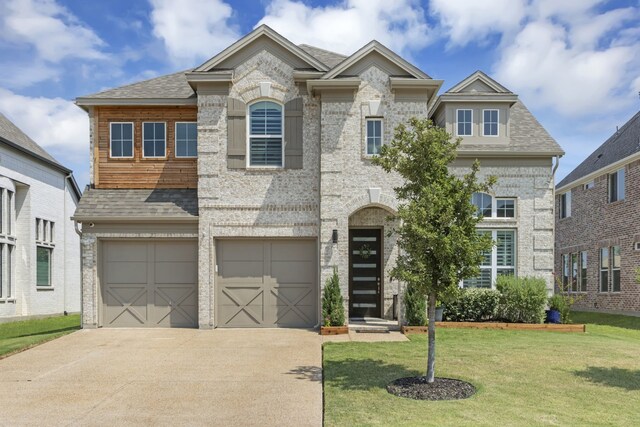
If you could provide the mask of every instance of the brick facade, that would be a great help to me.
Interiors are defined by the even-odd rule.
[[[581,308],[626,311],[640,311],[640,285],[635,280],[635,271],[640,265],[640,252],[634,248],[636,242],[640,242],[640,225],[635,217],[640,210],[640,161],[634,161],[625,165],[625,200],[608,203],[608,174],[604,173],[595,178],[593,188],[585,189],[583,184],[571,187],[571,216],[562,219],[556,214],[556,244],[555,269],[556,277],[560,278],[562,274],[562,255],[587,251],[587,291],[579,295],[576,307]],[[621,254],[621,292],[600,292],[599,267],[601,247],[619,246]],[[561,193],[556,196],[556,212],[559,212]]]

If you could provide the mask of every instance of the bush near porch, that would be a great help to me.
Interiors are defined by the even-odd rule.
[[[574,321],[588,324],[586,334],[568,334],[548,332],[456,329],[442,329],[438,330],[439,358],[436,368],[437,376],[463,379],[478,387],[478,393],[467,400],[440,402],[417,401],[395,397],[386,391],[386,384],[397,378],[423,374],[427,368],[424,354],[426,335],[412,335],[409,342],[354,343],[325,343],[323,355],[325,410],[325,425],[330,426],[365,425],[422,426],[429,425],[455,426],[500,425],[520,426],[541,425],[640,425],[640,413],[637,409],[640,401],[640,367],[637,356],[640,352],[640,318],[575,312]]]

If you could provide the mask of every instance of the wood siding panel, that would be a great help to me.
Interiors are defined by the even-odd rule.
[[[175,107],[96,107],[95,120],[97,120],[98,148],[94,154],[95,158],[94,182],[96,188],[197,188],[198,177],[197,172],[197,158],[175,158],[175,122],[197,122],[197,108],[188,106]],[[142,154],[142,122],[166,122],[166,159],[143,159]],[[117,158],[110,158],[110,122],[134,122],[134,157],[125,159]]]

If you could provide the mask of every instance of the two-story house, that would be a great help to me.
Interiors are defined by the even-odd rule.
[[[640,113],[636,113],[633,117],[592,153],[556,186],[556,245],[555,270],[565,289],[577,295],[576,306],[588,309],[622,311],[640,311],[640,285],[636,279],[640,265],[640,224],[638,220],[640,211]]]
[[[0,112],[0,322],[73,312],[80,312],[80,239],[70,218],[75,210],[81,194],[70,170],[62,165]]]
[[[91,184],[73,218],[82,224],[84,326],[295,327],[312,327],[320,324],[320,300],[325,281],[337,267],[349,317],[393,317],[394,302],[402,287],[389,275],[399,251],[392,233],[397,205],[393,189],[401,179],[371,164],[371,158],[392,138],[395,127],[413,116],[430,117],[464,139],[455,167],[462,174],[475,158],[482,159],[482,173],[500,176],[495,193],[476,196],[486,218],[483,227],[499,243],[488,257],[481,276],[467,286],[491,286],[500,273],[544,276],[552,290],[553,250],[553,158],[563,152],[515,96],[483,73],[476,73],[438,98],[442,80],[436,80],[374,40],[348,57],[309,46],[295,44],[263,25],[197,68],[76,99],[89,114],[91,131]]]

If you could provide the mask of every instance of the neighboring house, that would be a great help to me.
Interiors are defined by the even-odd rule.
[[[636,113],[628,122],[619,129],[558,184],[556,191],[556,248],[555,271],[567,290],[578,295],[576,306],[591,309],[633,311],[640,311],[640,284],[636,282],[637,270],[640,264],[640,113]]]
[[[0,322],[43,315],[58,314],[65,312],[80,312],[80,243],[71,218],[80,198],[81,194],[70,170],[61,165],[42,148],[0,113]]]
[[[320,297],[325,282],[336,266],[349,317],[393,317],[395,296],[402,290],[389,274],[397,256],[396,236],[389,234],[397,207],[393,189],[401,182],[398,175],[386,173],[370,161],[392,137],[396,126],[412,117],[434,116],[437,122],[465,138],[455,167],[462,174],[476,157],[483,162],[482,175],[493,174],[500,176],[494,194],[477,197],[489,214],[482,226],[499,241],[478,280],[467,282],[469,286],[491,286],[498,274],[540,275],[552,290],[553,250],[553,158],[563,152],[514,95],[482,73],[476,73],[438,98],[437,93],[443,82],[432,78],[375,40],[348,57],[309,46],[295,44],[263,25],[195,69],[78,98],[76,103],[88,112],[91,120],[91,188],[86,192],[73,218],[82,223],[84,326],[297,327],[312,327],[320,324]]]

